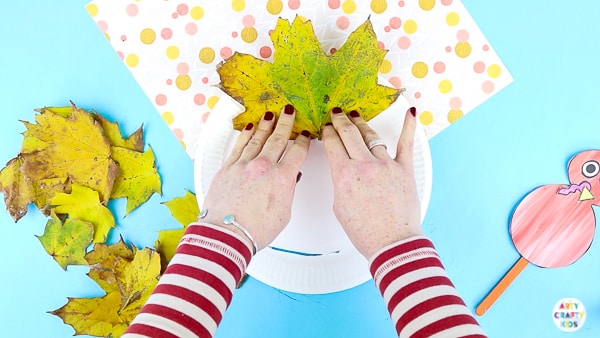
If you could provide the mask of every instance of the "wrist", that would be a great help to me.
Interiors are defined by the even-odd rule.
[[[419,230],[405,231],[399,233],[387,234],[380,237],[376,238],[372,241],[366,243],[360,251],[367,260],[371,260],[378,252],[387,247],[396,243],[404,241],[423,236],[422,230],[418,229]]]
[[[248,237],[244,235],[244,233],[240,230],[234,226],[230,224],[225,224],[220,220],[222,219],[211,219],[207,218],[205,219],[199,219],[198,222],[201,223],[209,224],[216,227],[225,229],[236,234],[243,242],[248,244],[251,248],[252,247],[252,243]]]
[[[234,233],[245,243],[250,246],[253,256],[257,253],[259,249],[257,244],[255,240],[249,231],[241,224],[236,221],[234,216],[230,214],[222,217],[219,215],[209,215],[207,209],[203,209],[200,214],[198,218],[198,222],[207,223],[221,228],[226,229]]]

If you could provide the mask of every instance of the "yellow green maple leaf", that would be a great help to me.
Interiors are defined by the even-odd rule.
[[[93,243],[104,242],[111,228],[115,226],[115,220],[110,210],[101,203],[98,192],[86,187],[72,183],[70,193],[58,193],[50,201],[53,211],[58,214],[68,214],[70,218],[74,218],[94,224],[94,230]]]
[[[65,323],[72,326],[78,335],[84,334],[103,337],[120,337],[124,332],[129,324],[139,312],[156,286],[160,272],[160,256],[153,250],[146,248],[144,250],[133,250],[133,259],[126,264],[122,264],[122,268],[114,274],[114,278],[111,282],[111,286],[104,297],[90,298],[68,298],[67,304],[51,313],[62,318]],[[109,256],[105,259],[123,259],[123,256]]]
[[[40,241],[47,253],[65,270],[68,265],[86,265],[87,262],[85,258],[87,246],[91,243],[93,236],[93,226],[91,223],[71,218],[66,219],[64,224],[53,212],[46,225],[43,236],[36,236]]]
[[[100,114],[94,112],[93,116],[100,124],[102,127],[106,136],[113,147],[121,147],[133,150],[140,152],[143,150],[144,141],[143,140],[143,126],[140,126],[137,130],[127,137],[122,136],[118,122],[112,122],[107,119]]]
[[[23,134],[24,138],[20,155],[25,159],[21,168],[24,175],[33,181],[47,179],[68,177],[72,183],[85,186],[98,192],[102,201],[106,202],[110,195],[114,180],[118,173],[118,169],[111,157],[110,145],[103,132],[101,127],[88,112],[73,105],[69,116],[65,116],[64,109],[55,110],[57,114],[50,108],[41,108],[35,118],[36,123],[23,122],[27,129]]]
[[[158,238],[155,244],[157,251],[161,254],[161,258],[164,264],[168,263],[174,255],[180,240],[189,224],[197,220],[199,213],[199,209],[196,197],[192,192],[186,190],[185,195],[181,197],[177,197],[162,203],[164,205],[169,209],[171,214],[184,228],[178,229],[163,230],[158,232]]]
[[[110,199],[127,198],[126,215],[139,206],[144,203],[155,193],[161,194],[161,181],[155,163],[155,158],[151,147],[145,152],[140,152],[121,147],[112,147],[112,157],[117,164],[119,170],[119,174],[115,179]]]
[[[246,54],[236,53],[217,68],[221,79],[220,88],[245,106],[247,110],[234,118],[234,129],[241,130],[250,122],[256,124],[267,110],[278,114],[284,105],[288,103],[293,105],[297,111],[293,134],[308,130],[313,136],[320,137],[321,127],[330,120],[329,112],[336,106],[347,112],[355,110],[367,121],[379,114],[396,100],[401,91],[378,84],[378,71],[387,51],[380,49],[370,21],[368,20],[351,33],[343,46],[332,55],[325,54],[314,32],[311,22],[296,16],[292,23],[280,18],[270,36],[274,47],[273,64]]]

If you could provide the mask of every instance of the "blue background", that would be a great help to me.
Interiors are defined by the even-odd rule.
[[[435,175],[432,198],[423,227],[436,244],[449,274],[471,310],[519,257],[508,234],[508,222],[512,209],[527,192],[542,184],[567,183],[566,166],[568,159],[579,151],[600,147],[600,122],[598,84],[600,70],[598,66],[600,25],[600,1],[487,1],[463,0],[465,5],[514,77],[515,82],[430,141]],[[68,105],[70,99],[83,108],[93,108],[121,124],[124,133],[130,133],[143,123],[147,142],[153,147],[163,182],[163,196],[154,195],[149,202],[119,222],[121,233],[128,238],[135,238],[138,245],[152,245],[157,229],[178,227],[161,202],[183,195],[185,189],[193,190],[192,163],[84,8],[87,0],[64,1],[15,1],[0,3],[0,145],[0,163],[4,164],[19,152],[24,127],[18,120],[33,121],[35,107]],[[301,295],[278,291],[250,278],[238,292],[219,329],[217,337],[393,337],[395,333],[382,300],[371,282],[343,292],[325,295]],[[47,255],[34,235],[42,235],[46,220],[37,210],[32,210],[16,225],[7,213],[0,212],[0,327],[4,337],[69,337],[74,331],[58,318],[45,312],[61,307],[69,297],[101,296],[103,292],[85,275],[87,268],[71,267],[65,272]],[[600,337],[600,249],[595,240],[586,254],[569,268],[545,269],[529,265],[485,316],[477,318],[491,337]],[[584,328],[574,333],[563,333],[553,325],[551,308],[562,297],[576,297],[585,304],[588,316]],[[125,213],[123,200],[109,205],[120,218]]]

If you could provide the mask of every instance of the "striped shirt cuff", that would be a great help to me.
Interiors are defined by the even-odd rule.
[[[487,337],[455,289],[446,272],[432,242],[427,237],[417,236],[406,239],[383,248],[373,255],[369,263],[371,274],[387,305],[391,318],[395,324],[396,330],[400,337]]]
[[[242,278],[252,256],[252,247],[237,234],[228,229],[205,223],[192,223],[188,227],[178,246],[176,253],[161,277],[155,290],[131,324],[123,337],[213,337],[225,311],[231,302],[234,290]]]

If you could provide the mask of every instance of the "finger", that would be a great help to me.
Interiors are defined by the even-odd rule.
[[[295,113],[294,107],[288,104],[284,107],[279,116],[277,123],[273,132],[267,139],[259,155],[268,157],[271,161],[275,163],[279,161],[288,144],[288,141],[290,137],[294,123]]]
[[[240,156],[239,160],[247,162],[255,158],[259,154],[262,149],[264,144],[269,136],[271,135],[275,121],[275,115],[271,112],[266,112],[265,114],[259,123],[257,129],[254,133],[251,138],[247,143]]]
[[[307,156],[310,144],[310,133],[306,130],[299,134],[296,138],[285,154],[283,158],[280,163],[282,167],[290,170],[290,172],[294,173],[298,172],[301,177],[301,173],[299,173],[300,168]],[[300,180],[298,176],[297,181]]]
[[[348,115],[353,123],[357,126],[363,138],[364,142],[367,146],[367,150],[370,142],[376,140],[380,138],[376,131],[374,131],[360,115],[357,111],[353,110]],[[369,150],[375,156],[382,159],[389,159],[390,157],[387,152],[387,148],[383,145],[378,145]]]
[[[224,162],[224,166],[228,166],[238,161],[244,149],[248,143],[254,133],[254,127],[253,123],[248,123],[245,128],[241,132],[237,138],[235,143],[228,157]]]
[[[400,163],[412,168],[413,161],[413,157],[414,141],[416,126],[416,110],[413,106],[407,110],[402,131],[398,143],[397,150],[395,160]]]
[[[350,158],[342,141],[332,124],[328,122],[322,129],[322,138],[324,150],[327,159],[333,172],[337,171],[339,166],[346,161],[348,161]]]
[[[340,108],[337,107],[332,109],[331,117],[333,125],[348,154],[351,159],[364,159],[371,155],[364,141],[360,131],[355,124],[350,121],[348,117],[344,114]]]

